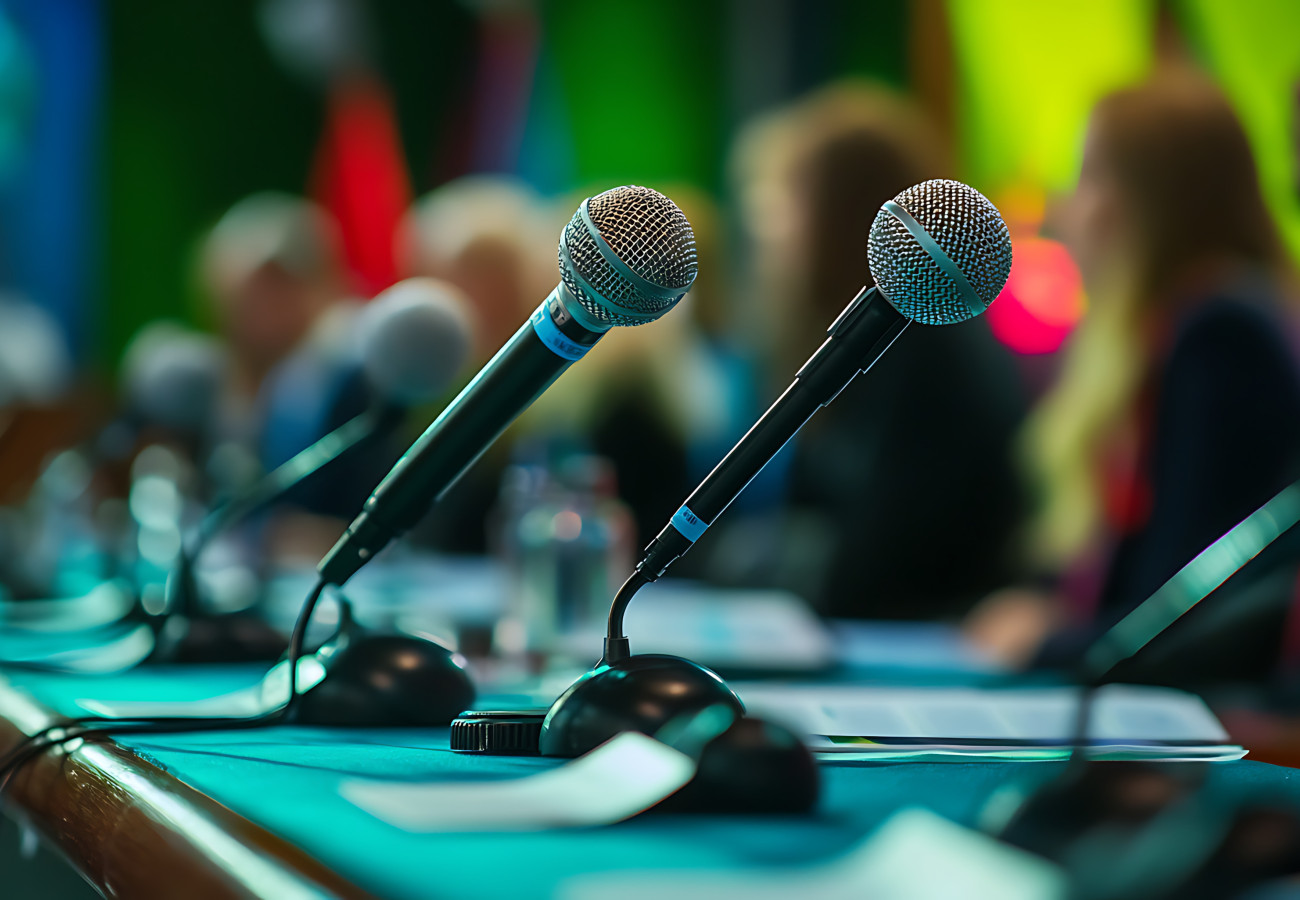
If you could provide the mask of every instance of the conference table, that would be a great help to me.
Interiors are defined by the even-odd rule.
[[[1058,776],[1062,762],[878,762],[821,760],[822,796],[815,811],[808,815],[739,816],[646,812],[614,825],[522,831],[413,832],[388,823],[346,799],[340,786],[356,778],[406,783],[485,782],[536,774],[563,766],[566,761],[531,757],[469,756],[450,752],[447,729],[356,729],[278,726],[251,730],[123,736],[78,742],[36,758],[12,780],[5,797],[5,812],[36,834],[104,895],[125,897],[270,898],[588,897],[648,882],[677,886],[678,898],[739,890],[756,876],[780,879],[822,870],[860,850],[900,809],[921,808],[962,826],[974,826],[994,791],[1016,780],[1032,785]],[[139,667],[121,674],[88,676],[13,671],[0,676],[0,749],[51,722],[96,708],[87,700],[198,700],[246,688],[264,674],[256,665]],[[1293,769],[1249,759],[1209,764],[1207,785],[1222,791],[1261,791],[1300,810],[1300,780]],[[831,681],[979,680],[972,672],[855,666],[826,674]],[[517,705],[527,698],[485,692],[476,705],[486,708]]]

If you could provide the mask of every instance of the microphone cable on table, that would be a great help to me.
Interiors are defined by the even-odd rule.
[[[302,606],[291,634],[286,655],[288,667],[288,695],[280,706],[252,716],[188,716],[129,717],[81,716],[48,726],[22,740],[0,760],[0,798],[14,775],[26,762],[52,748],[89,737],[115,735],[180,733],[265,727],[290,721],[300,696],[298,689],[298,663],[303,654],[306,632],[312,616],[328,584],[322,580],[315,585]],[[68,733],[59,733],[67,729],[75,729]]]

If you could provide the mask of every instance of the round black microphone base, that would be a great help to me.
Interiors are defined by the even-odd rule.
[[[145,662],[151,664],[203,664],[273,662],[282,654],[285,638],[251,607],[220,613],[205,606],[194,569],[194,559],[189,555],[182,555],[166,582],[164,607],[161,613],[147,612],[143,605],[137,605],[131,617],[151,625],[155,633],[155,647]]]
[[[313,654],[325,673],[319,682],[300,695],[290,714],[293,723],[337,727],[444,727],[473,703],[477,691],[461,657],[435,641],[408,635],[372,633],[356,624],[348,604],[343,605],[339,631]]]
[[[700,750],[696,777],[682,789],[655,807],[657,811],[670,813],[695,812],[742,814],[797,814],[809,812],[817,805],[820,789],[820,778],[816,762],[797,734],[781,725],[750,717],[742,717]]]
[[[570,758],[580,756],[622,732],[633,731],[653,735],[674,718],[719,704],[729,707],[739,716],[745,710],[739,698],[715,672],[685,659],[669,655],[645,654],[630,656],[611,664],[602,663],[571,685],[552,705],[543,723],[539,746],[541,755]]]
[[[284,637],[269,624],[251,611],[189,616],[178,614],[169,616],[158,626],[155,648],[146,661],[151,664],[201,664],[271,662],[280,657],[284,647]]]

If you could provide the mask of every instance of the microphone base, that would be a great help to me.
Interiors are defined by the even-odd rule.
[[[301,694],[289,716],[292,723],[318,726],[364,728],[446,727],[475,701],[475,686],[460,657],[434,641],[407,635],[366,634],[360,629],[348,630],[317,654],[326,671],[320,682]]]
[[[180,615],[169,616],[159,628],[154,652],[147,658],[150,664],[193,664],[273,662],[283,654],[285,637],[256,615],[242,611],[220,615],[203,615],[191,617]]]
[[[631,655],[614,663],[602,663],[571,685],[551,707],[543,723],[539,746],[542,755],[569,758],[580,756],[622,732],[633,731],[653,735],[672,719],[719,704],[729,707],[739,716],[745,713],[739,698],[715,672],[681,657],[656,654]]]
[[[655,811],[668,813],[757,814],[802,814],[814,809],[820,796],[820,776],[814,756],[804,745],[799,735],[783,726],[752,717],[740,717],[725,731],[706,744],[699,753],[697,773],[690,783],[655,807]]]

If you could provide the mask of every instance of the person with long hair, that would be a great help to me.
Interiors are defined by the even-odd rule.
[[[780,585],[801,594],[826,616],[857,618],[921,618],[959,616],[989,590],[1011,578],[1010,551],[1022,512],[1011,446],[1026,407],[1011,354],[995,340],[983,318],[956,325],[913,328],[873,366],[870,376],[852,385],[813,418],[769,468],[784,476],[784,508],[766,521],[731,525],[715,539],[713,577],[758,585]],[[780,390],[824,338],[827,326],[871,278],[867,257],[867,234],[881,206],[907,187],[951,172],[943,143],[920,109],[906,98],[874,84],[845,82],[829,85],[752,125],[737,146],[734,162],[752,254],[759,319],[768,325],[769,390]]]
[[[1062,210],[1059,225],[1084,277],[1091,307],[1067,350],[1061,375],[1026,425],[1022,449],[1039,510],[1028,532],[1027,551],[1034,570],[1056,579],[1058,602],[1043,602],[1022,591],[991,598],[968,623],[975,638],[1011,660],[1064,659],[1151,594],[1183,565],[1300,474],[1300,386],[1287,337],[1284,301],[1289,274],[1277,231],[1263,200],[1250,147],[1238,118],[1222,93],[1202,76],[1176,69],[1103,98],[1091,115],[1077,188]],[[1175,657],[1233,677],[1263,676],[1276,658],[1276,645],[1261,648],[1240,629],[1234,641],[1170,654],[1163,664],[1177,668]],[[1290,552],[1280,549],[1259,559],[1181,624],[1185,646],[1198,621],[1231,622],[1230,601],[1242,587],[1279,568]],[[1284,576],[1266,628],[1257,616],[1252,631],[1277,634],[1292,582]],[[1044,645],[1039,640],[1055,628],[1059,634]]]

